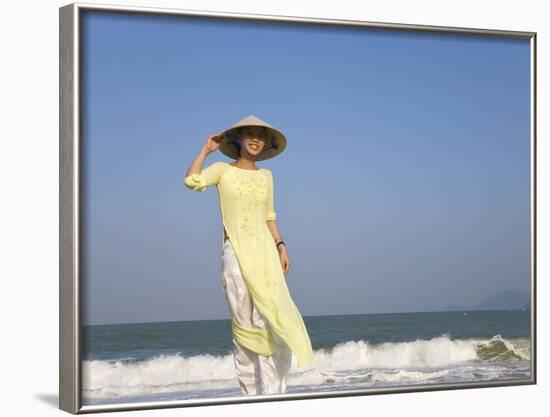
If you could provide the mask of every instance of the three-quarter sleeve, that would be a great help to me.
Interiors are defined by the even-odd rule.
[[[274,193],[273,176],[271,171],[267,169],[268,175],[268,179],[267,200],[266,221],[273,220],[277,219],[276,218],[276,213],[274,209]]]
[[[184,182],[185,185],[192,190],[201,192],[205,190],[207,187],[218,183],[221,176],[223,172],[223,162],[214,162],[209,166],[205,168],[199,173],[192,174],[185,177]]]

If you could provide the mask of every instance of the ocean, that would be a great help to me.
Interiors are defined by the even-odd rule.
[[[530,310],[490,310],[486,311],[465,311],[309,316],[303,316],[314,349],[316,364],[298,369],[294,358],[287,382],[287,394],[310,392],[338,391],[423,384],[525,379],[530,377]],[[83,326],[82,405],[115,404],[149,401],[168,401],[230,397],[243,397],[236,378],[232,350],[231,323],[227,320],[181,321]]]

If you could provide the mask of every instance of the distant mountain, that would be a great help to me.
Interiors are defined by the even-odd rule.
[[[521,309],[526,308],[525,305],[530,303],[530,295],[524,292],[512,289],[492,295],[472,308],[476,310],[489,310],[512,309]]]
[[[496,310],[519,309],[525,309],[530,310],[530,295],[524,292],[512,289],[511,289],[492,295],[480,303],[474,306],[454,305],[447,306],[447,311],[460,311],[483,310]]]

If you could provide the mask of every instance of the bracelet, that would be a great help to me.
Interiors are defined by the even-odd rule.
[[[282,241],[280,241],[276,244],[277,250],[279,246],[281,244],[283,244],[286,248],[286,246],[285,242],[281,240]]]

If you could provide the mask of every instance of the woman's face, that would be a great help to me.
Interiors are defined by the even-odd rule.
[[[260,154],[265,147],[267,143],[267,139],[265,136],[265,132],[263,128],[258,126],[245,126],[241,131],[240,141],[242,149],[245,149],[250,156],[256,156]]]

